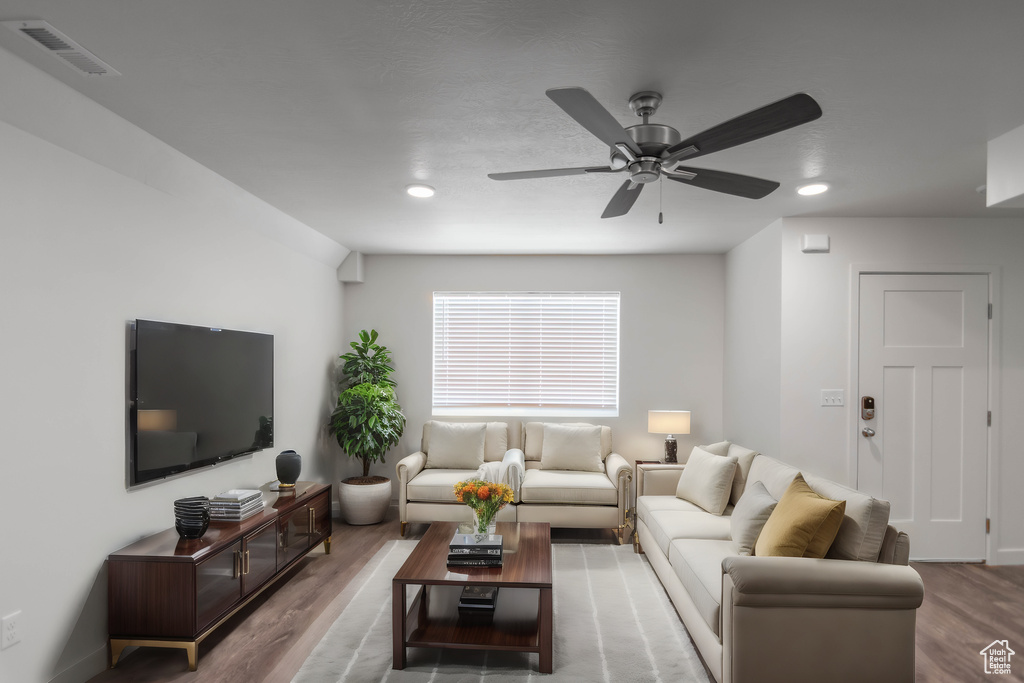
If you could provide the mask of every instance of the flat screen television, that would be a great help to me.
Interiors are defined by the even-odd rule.
[[[128,446],[128,486],[132,487],[212,465],[273,446],[274,366],[274,337],[267,334],[145,320],[139,319],[130,324]]]

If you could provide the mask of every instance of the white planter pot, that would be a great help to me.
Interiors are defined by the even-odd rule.
[[[343,481],[339,482],[339,497],[342,516],[349,525],[362,525],[377,524],[384,520],[391,501],[392,483],[388,480],[377,484],[348,484]]]

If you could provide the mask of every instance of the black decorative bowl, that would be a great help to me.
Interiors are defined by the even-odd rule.
[[[176,518],[175,527],[180,537],[184,539],[197,539],[203,536],[209,525],[210,518],[208,513],[198,521],[187,520]]]
[[[175,528],[182,539],[196,539],[202,537],[209,525],[210,519],[210,503],[208,498],[203,496],[174,500]]]

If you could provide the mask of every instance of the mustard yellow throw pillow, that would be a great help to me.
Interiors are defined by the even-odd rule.
[[[823,558],[834,540],[844,517],[846,501],[835,501],[821,496],[812,490],[799,473],[781,498],[765,524],[755,544],[754,555]]]

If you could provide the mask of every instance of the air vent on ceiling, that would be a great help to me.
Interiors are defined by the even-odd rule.
[[[2,21],[6,26],[60,59],[64,63],[73,68],[80,73],[91,76],[116,76],[120,73],[46,22],[39,20]]]

